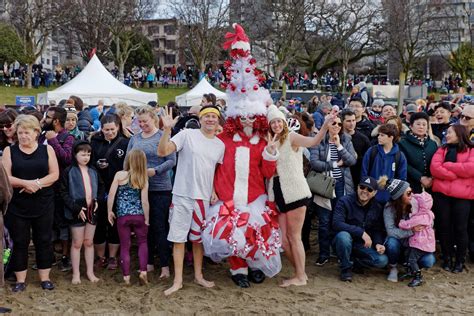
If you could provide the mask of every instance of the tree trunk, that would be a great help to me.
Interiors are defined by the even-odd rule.
[[[345,84],[347,79],[348,68],[348,64],[344,63],[342,67],[342,73],[341,84],[341,88],[338,90],[341,91],[343,93],[345,92],[345,88],[346,88]]]
[[[403,109],[404,94],[404,90],[406,78],[407,73],[403,71],[402,70],[399,74],[399,84],[398,99],[397,114],[401,114]]]
[[[27,87],[28,89],[32,89],[32,76],[34,60],[33,62],[29,62],[28,64],[26,77],[26,81]]]
[[[119,69],[119,76],[118,78],[123,84],[124,80],[124,73],[125,61],[121,60],[119,63],[118,67]]]

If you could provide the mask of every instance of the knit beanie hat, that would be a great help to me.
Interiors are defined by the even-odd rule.
[[[268,109],[267,115],[267,119],[269,123],[273,120],[276,119],[280,119],[284,121],[286,124],[286,118],[285,114],[276,107],[277,106],[271,105]]]
[[[391,197],[392,200],[396,200],[401,197],[404,193],[410,186],[411,185],[407,182],[399,179],[392,179],[388,181],[388,185],[386,189],[390,193]]]

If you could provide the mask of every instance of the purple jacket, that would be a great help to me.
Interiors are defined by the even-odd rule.
[[[421,225],[426,226],[424,230],[415,233],[409,239],[409,246],[427,252],[434,252],[436,243],[434,230],[433,229],[434,214],[431,210],[433,204],[433,200],[430,194],[424,192],[420,194],[414,194],[412,200],[412,212],[409,219],[405,220],[400,220],[399,224],[399,228],[406,230],[409,230],[416,226]]]
[[[69,134],[66,129],[62,129],[55,138],[48,140],[47,143],[49,145],[53,148],[57,158],[59,167],[61,173],[66,168],[71,165],[72,161],[72,154],[73,144],[75,140],[74,136]],[[39,137],[39,143],[44,143],[45,139],[44,133]]]

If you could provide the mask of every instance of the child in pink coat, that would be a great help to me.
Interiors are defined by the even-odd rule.
[[[412,207],[412,211],[410,214],[410,218],[406,220],[400,220],[399,224],[399,228],[406,230],[410,230],[418,226],[424,226],[424,229],[420,231],[415,230],[413,235],[409,238],[409,248],[408,263],[415,278],[408,284],[411,288],[422,284],[423,280],[420,269],[418,265],[418,260],[425,255],[435,251],[435,234],[433,229],[434,215],[431,209],[433,205],[433,200],[430,194],[424,192],[420,194],[413,194],[411,201]]]

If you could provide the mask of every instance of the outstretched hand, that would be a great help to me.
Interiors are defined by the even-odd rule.
[[[172,129],[176,124],[179,118],[178,116],[173,119],[172,114],[172,109],[166,106],[165,109],[165,110],[161,116],[161,118],[163,125],[163,129]]]
[[[266,139],[267,143],[267,150],[270,154],[275,155],[277,150],[277,142],[278,144],[277,138],[277,134],[276,134],[272,137],[270,133],[270,131],[267,135]]]
[[[339,108],[338,106],[334,106],[331,111],[327,116],[326,114],[325,120],[323,126],[325,128],[327,128],[334,123],[335,120],[339,114]]]

